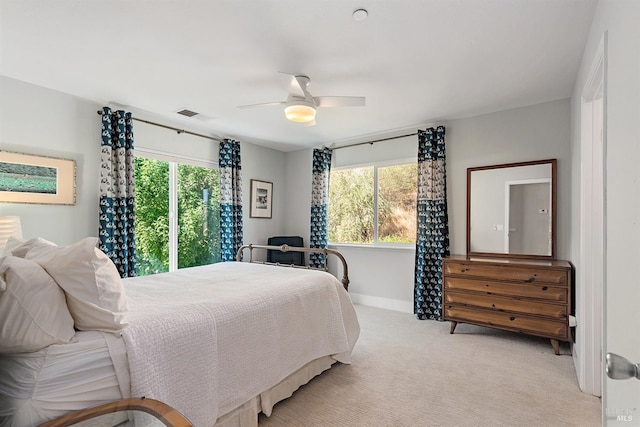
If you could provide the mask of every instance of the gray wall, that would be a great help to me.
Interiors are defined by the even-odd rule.
[[[59,244],[70,244],[84,237],[97,235],[98,223],[99,176],[101,119],[96,112],[102,105],[59,92],[0,76],[0,150],[73,159],[77,161],[77,202],[75,206],[68,206],[0,203],[0,215],[20,215],[24,238],[42,237]],[[285,154],[281,152],[242,142],[241,149],[243,166],[244,222],[244,242],[265,243],[268,236],[283,233],[284,211]],[[135,147],[170,153],[217,163],[218,142],[147,125],[141,122],[134,122]],[[273,219],[249,218],[248,199],[251,178],[274,182]],[[142,113],[134,112],[134,116],[144,118]],[[175,127],[191,130],[182,124]],[[199,129],[192,129],[197,132],[204,133]]]
[[[451,253],[465,254],[466,250],[466,168],[478,166],[554,158],[558,159],[558,259],[565,259],[568,255],[568,229],[570,210],[570,101],[566,99],[469,118],[437,123],[446,125],[447,176],[451,247]],[[415,251],[411,249],[366,248],[351,246],[339,246],[348,261],[351,281],[350,292],[356,301],[401,310],[412,311],[414,261]],[[311,150],[300,150],[286,155],[287,187],[285,233],[303,236],[308,242],[309,234],[309,214],[311,183]]]
[[[98,223],[98,178],[100,158],[99,150],[101,126],[99,117],[96,112],[100,106],[91,102],[0,76],[0,149],[24,153],[73,159],[77,162],[77,201],[75,206],[20,204],[0,203],[0,215],[20,215],[24,238],[39,237],[61,244],[69,244],[83,237],[97,235]]]
[[[452,121],[447,124],[447,169],[449,212],[452,241],[452,253],[464,254],[466,250],[466,169],[470,167],[557,158],[557,218],[558,222],[557,259],[567,259],[569,255],[569,225],[571,184],[570,129],[570,101],[566,99],[476,117]]]

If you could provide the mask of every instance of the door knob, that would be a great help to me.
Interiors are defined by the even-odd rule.
[[[631,378],[636,377],[634,378],[640,379],[640,368],[639,364],[634,364],[625,358],[614,353],[606,353],[606,372],[608,377],[612,379],[619,380]]]

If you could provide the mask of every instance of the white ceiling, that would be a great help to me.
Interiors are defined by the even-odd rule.
[[[597,0],[148,0],[0,0],[0,74],[106,104],[123,105],[135,113],[222,137],[229,137],[286,151],[347,142],[387,134],[417,126],[570,97]],[[308,127],[285,120],[282,106],[239,110],[239,105],[286,100],[287,89],[280,72],[308,75],[311,79],[310,92],[314,95],[366,96],[366,107],[319,108],[316,126]],[[200,113],[205,117],[185,119],[175,113],[183,107]],[[351,14],[360,7],[369,11],[368,19],[357,23]]]

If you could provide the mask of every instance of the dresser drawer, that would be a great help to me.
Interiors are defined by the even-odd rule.
[[[526,284],[519,282],[510,283],[498,282],[487,279],[471,279],[455,277],[445,277],[444,282],[445,291],[454,290],[460,290],[480,292],[487,294],[524,297],[563,302],[567,302],[567,288],[536,284]]]
[[[493,295],[485,295],[451,291],[444,294],[445,304],[462,304],[504,311],[514,312],[566,319],[567,315],[567,308],[566,304],[552,304],[547,302],[541,301],[522,300],[517,298],[501,297]]]
[[[540,282],[552,284],[566,284],[567,280],[565,271],[534,268],[510,267],[506,266],[484,265],[481,263],[464,263],[446,262],[444,266],[444,271],[445,275],[450,275],[478,277],[485,277],[493,279],[518,281],[526,283],[535,283]]]
[[[557,320],[541,318],[526,315],[487,310],[455,305],[444,304],[444,319],[465,323],[469,323],[505,329],[564,340],[568,339],[567,332],[568,326],[566,320]]]

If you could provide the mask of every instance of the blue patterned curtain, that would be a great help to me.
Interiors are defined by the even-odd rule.
[[[221,247],[221,261],[234,261],[238,251],[243,242],[242,192],[240,143],[237,141],[226,139],[220,143],[219,157],[220,177],[220,225]]]
[[[312,188],[310,248],[326,248],[328,243],[327,233],[328,231],[328,212],[329,190],[329,177],[332,151],[326,148],[324,149],[313,149],[313,162],[312,171],[313,175]],[[324,254],[309,254],[309,266],[320,268],[324,266]]]
[[[103,107],[102,119],[101,166],[100,172],[99,231],[100,249],[107,254],[117,267],[122,278],[135,276],[135,239],[134,206],[135,173],[134,166],[134,147],[132,117],[131,113],[120,110],[113,112],[109,107]]]
[[[449,234],[446,189],[445,156],[445,129],[442,125],[435,129],[431,128],[418,132],[418,173],[417,230],[416,247],[414,311],[418,319],[430,319],[441,320],[442,312],[442,258],[449,255]]]

